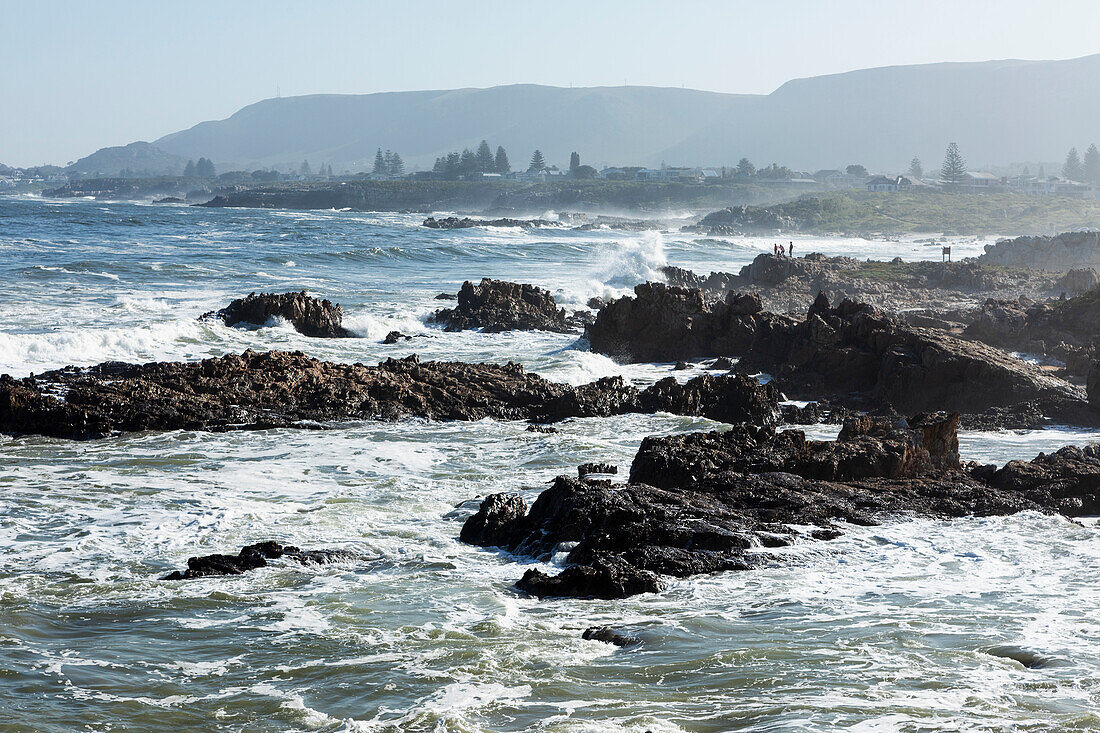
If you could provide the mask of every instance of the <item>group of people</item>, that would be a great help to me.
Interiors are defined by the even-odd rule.
[[[781,244],[774,244],[773,246],[775,256],[788,256],[793,257],[793,241],[790,241],[786,247]]]

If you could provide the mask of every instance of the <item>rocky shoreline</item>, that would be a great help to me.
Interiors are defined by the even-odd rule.
[[[941,518],[1002,515],[1031,510],[1073,517],[1100,514],[1100,446],[1071,447],[1027,461],[1012,461],[1002,467],[959,463],[956,414],[921,415],[896,423],[859,417],[847,421],[836,441],[809,441],[800,430],[781,431],[752,424],[734,425],[729,431],[646,438],[636,455],[626,485],[561,476],[529,506],[517,494],[491,494],[465,523],[459,538],[468,544],[501,548],[525,558],[545,561],[564,556],[560,571],[552,575],[538,569],[527,570],[515,587],[532,595],[614,599],[663,589],[665,578],[750,569],[779,561],[766,550],[801,542],[833,539],[842,533],[844,524],[873,525],[891,517],[926,516]]]

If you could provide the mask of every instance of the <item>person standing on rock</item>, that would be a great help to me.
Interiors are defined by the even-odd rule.
[[[773,254],[774,256],[778,256],[779,250],[779,246],[777,243],[773,243]]]
[[[793,241],[790,241],[788,247],[788,256],[792,257],[793,259]]]

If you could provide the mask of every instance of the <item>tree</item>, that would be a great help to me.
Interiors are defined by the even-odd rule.
[[[299,169],[299,174],[305,176],[311,175],[311,168],[307,160],[303,160],[303,161]]]
[[[923,177],[923,167],[919,157],[914,157],[911,162],[909,168],[909,175],[914,179],[919,179]]]
[[[575,174],[576,170],[580,167],[580,157],[578,153],[574,151],[570,154],[570,158],[569,169],[571,174]]]
[[[478,168],[479,172],[492,172],[495,167],[495,162],[492,151],[486,140],[482,140],[479,146],[476,154],[477,158]]]
[[[505,150],[502,146],[498,146],[495,157],[494,169],[498,173],[505,174],[510,172],[510,163]]]
[[[382,175],[386,173],[386,164],[384,155],[381,148],[378,148],[376,153],[372,173],[376,175]]]
[[[1075,147],[1071,147],[1068,153],[1062,169],[1062,175],[1066,178],[1072,180],[1080,180],[1082,176],[1082,164],[1078,153]]]
[[[390,176],[399,177],[404,175],[404,164],[400,155],[392,151],[387,150],[384,155],[384,163],[385,173]]]
[[[862,178],[866,178],[870,176],[867,170],[863,165],[857,164],[853,164],[846,167],[846,171],[847,175]]]
[[[188,160],[183,175],[186,177],[194,177],[196,174],[196,168],[194,160]]]
[[[1040,165],[1038,173],[1038,177],[1041,181],[1042,180],[1046,178],[1045,172],[1045,169],[1043,165]]]
[[[195,174],[201,178],[213,178],[215,175],[215,167],[211,160],[204,157],[200,157],[195,166]]]
[[[598,175],[598,173],[594,167],[587,165],[580,165],[572,171],[572,175],[575,179],[584,180],[588,180],[595,179]]]
[[[1085,181],[1095,184],[1100,184],[1100,152],[1095,144],[1091,144],[1084,157],[1082,172]]]
[[[961,182],[966,172],[966,164],[959,150],[958,146],[955,142],[951,142],[946,149],[944,161],[941,167],[940,174],[942,181],[950,185],[955,185]]]
[[[478,160],[476,154],[467,148],[462,151],[460,158],[460,173],[463,175],[469,175],[478,171]]]
[[[752,177],[756,171],[755,167],[746,157],[742,157],[738,163],[736,171],[739,176],[748,177]]]
[[[540,150],[536,149],[532,156],[528,171],[541,172],[547,168],[544,157]]]

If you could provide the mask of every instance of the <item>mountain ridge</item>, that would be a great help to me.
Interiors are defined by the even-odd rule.
[[[1100,54],[1066,60],[1038,61],[1016,59],[887,66],[789,80],[767,95],[733,94],[673,87],[624,86],[566,87],[526,84],[365,94],[319,94],[267,99],[246,106],[223,120],[205,121],[155,140],[151,145],[183,160],[209,156],[220,169],[297,166],[302,160],[352,170],[368,170],[378,147],[401,153],[409,168],[430,168],[435,158],[485,140],[506,148],[515,168],[523,167],[534,148],[541,149],[549,162],[563,167],[574,149],[591,165],[734,165],[743,155],[761,166],[774,161],[803,171],[861,163],[874,170],[903,170],[914,155],[923,158],[927,170],[937,165],[948,142],[957,141],[973,167],[1021,160],[1059,160],[1070,146],[1082,148],[1100,137],[1100,98],[1088,93],[1100,83]]]

